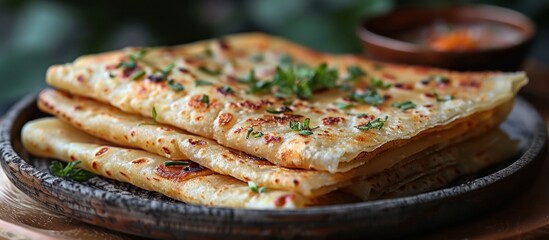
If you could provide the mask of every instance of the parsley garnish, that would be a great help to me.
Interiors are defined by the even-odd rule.
[[[356,65],[352,65],[348,67],[347,68],[348,74],[349,74],[347,78],[344,80],[351,81],[355,81],[367,75],[366,73],[363,69]]]
[[[378,93],[376,89],[367,88],[363,93],[353,92],[350,97],[351,99],[360,103],[364,103],[369,104],[375,106],[382,104],[384,102],[384,98]]]
[[[155,107],[153,105],[152,112],[153,123],[156,124],[157,120],[157,117],[158,115]]]
[[[255,138],[259,138],[265,135],[261,132],[255,132],[253,131],[253,127],[249,127],[247,131],[246,138],[247,139],[249,139],[250,136],[253,136]]]
[[[213,56],[213,52],[209,45],[207,45],[204,51],[204,55],[208,56],[206,57],[211,57]]]
[[[232,88],[227,85],[225,85],[219,89],[220,92],[224,94],[230,94],[235,92]]]
[[[298,131],[300,135],[307,136],[314,134],[312,130],[317,128],[319,127],[311,128],[310,127],[310,118],[305,118],[303,123],[294,121],[290,121],[289,124],[289,126],[292,130],[297,131]]]
[[[117,65],[117,67],[123,67],[128,69],[132,69],[136,67],[137,67],[137,61],[142,59],[146,53],[147,51],[147,49],[142,49],[138,51],[131,54],[130,53],[129,59]]]
[[[436,99],[437,102],[443,102],[448,101],[453,99],[453,96],[449,95],[443,96],[441,97],[439,94],[435,93],[434,94],[434,95]]]
[[[212,85],[212,83],[208,81],[200,79],[197,79],[195,82],[195,86],[203,86]]]
[[[167,65],[162,71],[162,72],[165,76],[169,75],[175,66],[175,64],[173,63],[171,63]]]
[[[246,138],[247,139],[249,139],[250,136],[253,131],[253,127],[249,127],[247,131]]]
[[[168,161],[164,162],[164,164],[165,167],[178,166],[187,166],[191,164],[187,161]]]
[[[402,111],[406,111],[406,110],[415,108],[417,106],[414,103],[408,100],[409,101],[399,102],[401,103],[397,102],[394,103],[390,106],[395,107],[401,109]]]
[[[261,193],[265,193],[267,191],[267,187],[259,187],[253,182],[249,181],[248,184],[248,186],[252,192]]]
[[[207,74],[216,76],[221,74],[223,72],[219,69],[216,69],[218,70],[207,68],[206,66],[202,66],[197,69]]]
[[[442,75],[436,75],[432,77],[437,83],[438,84],[448,84],[450,82],[449,78],[446,77]]]
[[[202,98],[200,100],[201,103],[205,103],[207,108],[208,107],[209,107],[210,102],[209,101],[209,96],[205,94],[203,94]]]
[[[384,125],[388,118],[386,115],[385,120],[381,120],[380,118],[370,121],[366,124],[361,125],[356,127],[358,129],[363,131],[367,130],[374,129],[380,130]]]
[[[256,132],[252,133],[252,136],[255,138],[259,138],[263,136],[264,134],[261,132]]]
[[[307,99],[311,98],[314,91],[317,90],[335,87],[338,74],[335,69],[328,69],[327,64],[321,64],[316,68],[312,68],[302,65],[296,67],[291,65],[285,68],[278,66],[272,80],[263,82],[255,81],[255,77],[249,76],[250,81],[246,82],[250,85],[250,93],[271,92],[274,96],[284,98],[294,95],[301,99]]]
[[[75,165],[76,166],[82,162],[78,160],[69,163],[65,166],[61,163],[57,161],[53,161],[49,167],[51,173],[59,177],[67,178],[80,182],[86,181],[91,178],[95,176],[96,175],[92,173],[82,169],[75,169]]]
[[[270,108],[266,108],[265,111],[272,114],[278,114],[286,112],[291,112],[292,110],[292,109],[286,106],[284,106],[277,110],[278,109]]]
[[[156,125],[157,123],[157,117],[158,115],[155,107],[153,105],[152,112],[152,118],[153,118],[151,122],[147,123],[141,123],[137,126],[146,125]]]
[[[131,77],[132,80],[136,80],[144,76],[147,73],[142,69],[132,74]]]
[[[392,85],[391,83],[387,83],[382,80],[381,79],[377,77],[373,77],[371,80],[371,84],[375,87],[378,88],[387,89],[391,87]]]
[[[167,84],[170,88],[176,92],[183,91],[184,89],[183,85],[177,82],[176,82],[172,79],[168,81]]]

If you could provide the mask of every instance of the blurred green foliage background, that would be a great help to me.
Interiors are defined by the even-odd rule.
[[[80,55],[116,49],[131,45],[168,45],[179,44],[236,32],[261,31],[279,35],[323,51],[360,53],[360,46],[355,34],[355,28],[360,19],[385,12],[402,5],[427,5],[465,3],[484,3],[498,5],[517,10],[526,14],[535,20],[541,30],[539,38],[549,39],[546,29],[549,24],[549,1],[540,0],[488,0],[476,1],[422,0],[418,1],[396,0],[215,0],[189,1],[162,1],[114,0],[78,1],[62,0],[56,1],[0,0],[0,103],[9,103],[26,93],[34,91],[44,87],[44,77],[47,67],[53,64],[68,62]],[[548,62],[549,53],[548,44],[538,40],[534,46],[536,56]]]

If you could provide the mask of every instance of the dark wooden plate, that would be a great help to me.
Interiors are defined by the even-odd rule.
[[[266,237],[273,238],[396,237],[419,233],[474,217],[497,207],[521,193],[535,177],[547,145],[547,134],[544,121],[534,109],[521,98],[517,99],[514,110],[501,127],[513,137],[521,141],[516,157],[488,171],[455,183],[447,188],[407,197],[350,204],[292,210],[251,210],[189,205],[169,199],[158,194],[138,189],[132,186],[97,177],[85,183],[79,183],[53,176],[47,170],[48,160],[30,157],[20,142],[20,130],[25,122],[45,115],[38,110],[35,104],[36,94],[23,98],[7,113],[0,128],[0,138],[2,159],[1,164],[9,179],[21,190],[50,208],[76,219],[106,228],[141,236],[159,238],[249,238]]]

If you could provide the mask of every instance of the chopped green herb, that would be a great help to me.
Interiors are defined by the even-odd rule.
[[[232,88],[227,85],[225,85],[219,89],[220,92],[224,94],[230,94],[235,92]]]
[[[152,112],[152,118],[153,118],[151,122],[147,123],[141,123],[137,126],[146,125],[156,125],[157,123],[157,117],[158,115],[155,107],[153,105]]]
[[[436,99],[437,102],[443,102],[448,101],[453,99],[453,96],[449,95],[443,96],[438,95],[440,94],[434,93],[434,95]]]
[[[164,164],[165,167],[178,166],[187,166],[191,164],[187,161],[168,161],[164,162]]]
[[[267,191],[267,187],[259,187],[253,182],[249,181],[248,184],[248,186],[252,192],[261,193],[265,193]]]
[[[174,81],[173,79],[172,79],[168,81],[167,84],[171,89],[177,92],[181,91],[185,90],[184,89],[183,85],[179,83]]]
[[[384,97],[379,94],[376,89],[371,88],[367,88],[363,93],[353,92],[350,97],[351,99],[360,103],[364,103],[369,104],[375,106],[382,104],[384,101]]]
[[[136,67],[137,67],[137,61],[142,59],[146,53],[147,51],[148,50],[143,48],[136,52],[130,54],[129,59],[125,61],[118,64],[117,68],[120,67],[126,68],[128,69],[132,69]]]
[[[350,81],[355,81],[367,75],[365,71],[363,69],[356,65],[352,65],[347,68],[347,70],[349,75],[348,76],[345,80]]]
[[[207,108],[208,107],[209,107],[210,102],[209,101],[209,96],[205,94],[203,94],[202,98],[200,100],[201,103],[205,103]]]
[[[417,106],[414,103],[408,100],[409,101],[399,102],[401,103],[397,102],[394,103],[390,106],[395,107],[401,109],[402,111],[406,111],[406,110],[415,108]]]
[[[437,83],[438,84],[448,84],[450,80],[446,77],[442,75],[436,75],[432,77]]]
[[[211,69],[205,66],[202,66],[197,69],[207,74],[216,76],[221,74],[223,72],[219,69]]]
[[[249,91],[253,93],[264,92],[270,92],[277,97],[286,98],[295,95],[301,99],[308,99],[312,97],[313,91],[323,89],[336,87],[337,71],[334,69],[328,69],[327,64],[321,64],[316,68],[312,68],[302,65],[296,67],[291,65],[287,68],[283,68],[278,66],[272,80],[268,82],[256,82]]]
[[[109,75],[110,78],[115,78],[116,76],[114,73],[110,72]]]
[[[250,136],[253,131],[253,127],[249,127],[247,131],[246,138],[247,139],[249,139]]]
[[[153,123],[156,124],[157,120],[158,113],[157,112],[155,107],[153,105],[152,112]]]
[[[138,71],[132,74],[131,77],[132,80],[136,80],[144,76],[146,73],[145,71],[141,69],[141,70]]]
[[[264,57],[263,55],[259,53],[256,53],[250,56],[250,60],[255,63],[258,63],[264,61]]]
[[[350,103],[336,102],[335,105],[340,109],[345,110],[343,109],[348,109],[354,107],[354,105]]]
[[[57,161],[53,161],[49,167],[51,173],[59,177],[67,178],[80,182],[86,181],[91,178],[95,176],[96,175],[92,173],[82,169],[77,169],[74,167],[81,163],[81,162],[82,161],[78,160],[69,163],[65,166],[61,163]]]
[[[206,47],[204,51],[204,55],[208,56],[206,57],[211,57],[213,56],[213,52],[209,45],[207,46]]]
[[[373,77],[371,80],[371,84],[375,87],[378,88],[387,89],[391,87],[392,85],[391,83],[387,83],[382,80],[381,79],[377,77]]]
[[[366,124],[361,125],[356,127],[358,129],[363,131],[367,130],[374,129],[380,130],[384,125],[388,118],[386,115],[385,120],[381,120],[380,118],[370,121]]]
[[[252,136],[255,138],[259,138],[263,136],[264,134],[261,132],[256,132],[252,133]]]
[[[171,63],[167,65],[162,71],[162,72],[165,76],[169,75],[175,66],[175,64],[173,63]]]
[[[314,134],[312,130],[317,128],[319,127],[311,128],[310,127],[310,118],[306,118],[303,123],[294,121],[290,121],[289,124],[290,129],[295,130],[293,131],[298,131],[300,135],[307,136]]]
[[[205,80],[199,79],[198,78],[195,82],[195,86],[204,86],[211,85],[214,84],[210,82]]]
[[[278,114],[286,112],[292,111],[292,109],[288,107],[284,106],[277,110],[277,109],[272,108],[268,108],[267,107],[266,112],[273,114]]]

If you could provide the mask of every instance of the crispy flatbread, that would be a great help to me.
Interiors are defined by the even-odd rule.
[[[263,193],[252,192],[246,182],[243,182],[229,176],[217,174],[198,165],[188,167],[167,167],[163,165],[168,159],[145,151],[115,147],[82,132],[68,124],[53,118],[45,118],[28,122],[22,130],[22,140],[25,147],[31,154],[42,157],[53,158],[68,162],[78,160],[82,162],[79,167],[101,176],[132,184],[143,189],[159,192],[167,196],[187,203],[211,206],[218,206],[244,208],[264,208],[268,209],[297,208],[313,205],[331,204],[349,202],[354,198],[341,193],[334,193],[315,199],[308,199],[296,193],[270,189]]]
[[[449,183],[461,176],[473,174],[481,170],[494,165],[512,157],[516,152],[518,144],[517,140],[511,140],[509,136],[498,128],[490,131],[478,137],[443,149],[435,153],[412,162],[404,162],[400,163],[388,170],[370,177],[356,184],[352,184],[344,188],[345,191],[365,200],[383,198],[388,198],[412,195],[445,186]]]
[[[113,107],[85,98],[71,95],[51,89],[46,89],[40,95],[38,101],[40,109],[55,115],[76,127],[92,135],[123,146],[142,149],[175,160],[189,159],[218,173],[232,176],[243,181],[252,181],[261,186],[266,186],[272,189],[279,189],[297,192],[308,197],[319,196],[347,185],[356,184],[367,177],[410,162],[410,170],[402,167],[403,171],[410,171],[414,174],[423,171],[428,171],[431,166],[420,163],[416,167],[413,162],[452,144],[483,133],[499,124],[507,114],[510,104],[476,116],[475,121],[466,121],[434,134],[434,138],[423,138],[398,149],[382,153],[364,165],[344,173],[332,173],[319,171],[283,168],[260,158],[255,157],[224,147],[212,140],[190,134],[176,128],[160,124],[151,125],[152,119],[125,113]],[[419,153],[415,153],[417,148],[424,149]],[[360,191],[359,196],[364,197],[364,191]],[[370,183],[381,185],[375,182],[371,179]],[[401,171],[396,173],[405,176]],[[425,145],[432,146],[425,149]]]
[[[173,47],[149,48],[145,54],[136,48],[80,57],[72,63],[49,67],[46,81],[57,88],[108,103],[124,111],[152,117],[154,108],[158,114],[157,121],[177,127],[198,135],[215,139],[221,144],[265,159],[280,166],[295,168],[323,170],[331,172],[345,172],[364,164],[378,155],[391,149],[398,149],[447,128],[458,121],[476,122],[476,113],[489,111],[511,100],[516,93],[528,81],[524,73],[500,73],[494,72],[460,73],[428,68],[375,63],[354,56],[319,53],[281,39],[263,34],[239,34],[216,40],[211,40]],[[305,125],[306,119],[310,119],[309,127]],[[431,146],[425,144],[423,150]]]

